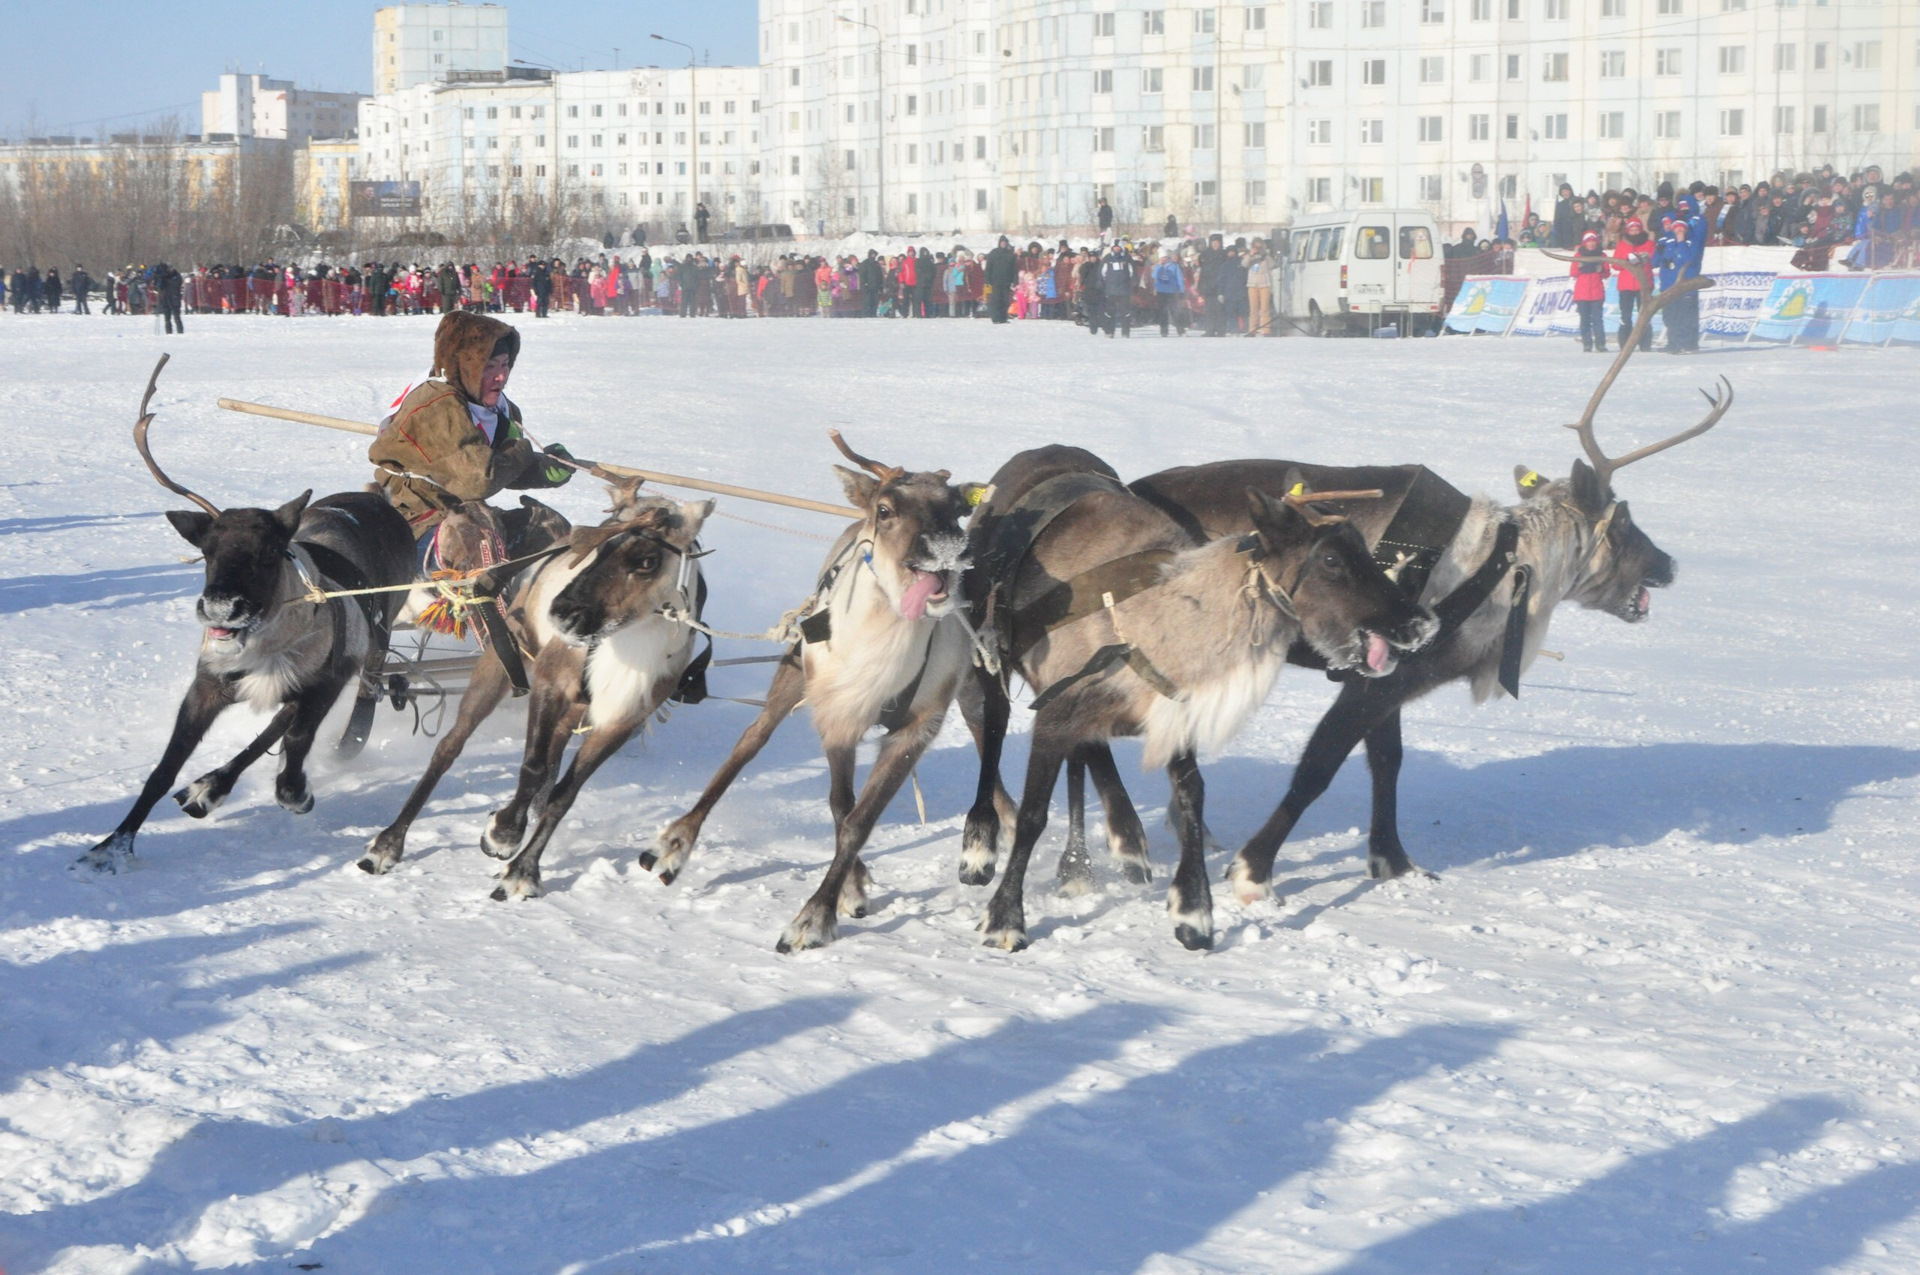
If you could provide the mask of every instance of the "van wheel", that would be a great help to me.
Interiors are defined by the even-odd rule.
[[[1316,338],[1327,338],[1330,334],[1330,329],[1325,317],[1316,302],[1310,302],[1310,309],[1308,319],[1308,326],[1310,334]]]

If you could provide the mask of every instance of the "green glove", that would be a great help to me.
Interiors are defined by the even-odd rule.
[[[556,486],[563,485],[572,477],[574,470],[572,466],[550,462],[543,470],[546,481]],[[549,456],[562,457],[570,460],[574,459],[566,447],[560,443],[551,443],[542,448],[543,453]]]

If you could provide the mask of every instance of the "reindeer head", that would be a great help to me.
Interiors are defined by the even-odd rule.
[[[239,647],[273,615],[286,596],[285,584],[292,540],[311,495],[310,490],[274,510],[239,508],[221,511],[206,502],[202,511],[168,511],[165,516],[176,531],[202,554],[205,564],[203,591],[196,605],[196,616],[205,627],[208,642]]]
[[[1523,466],[1516,466],[1516,481],[1523,499],[1561,504],[1583,519],[1590,533],[1586,555],[1566,596],[1586,608],[1606,612],[1632,624],[1646,619],[1650,612],[1650,590],[1673,584],[1678,564],[1633,523],[1628,503],[1615,494],[1612,477],[1623,467],[1701,435],[1718,423],[1734,402],[1733,386],[1722,376],[1718,394],[1701,391],[1709,406],[1706,415],[1692,427],[1616,458],[1607,456],[1597,442],[1593,422],[1599,406],[1650,326],[1652,316],[1678,295],[1711,286],[1711,279],[1689,279],[1656,294],[1644,262],[1628,259],[1649,299],[1578,421],[1566,427],[1577,431],[1588,462],[1575,461],[1569,478],[1550,482]]]
[[[1362,538],[1343,517],[1314,507],[1329,500],[1377,497],[1381,493],[1307,493],[1295,472],[1288,473],[1289,496],[1278,501],[1256,487],[1246,491],[1258,547],[1257,569],[1264,587],[1289,603],[1300,621],[1302,638],[1335,670],[1354,670],[1367,677],[1382,677],[1394,671],[1399,658],[1423,648],[1436,634],[1439,623],[1427,608],[1410,599],[1377,565]]]
[[[572,553],[577,573],[552,601],[548,610],[558,636],[571,644],[591,646],[622,628],[655,614],[661,606],[671,604],[691,611],[694,570],[687,556],[714,504],[711,500],[681,503],[655,497],[623,502],[629,518],[573,532]]]
[[[171,357],[163,353],[150,376],[133,433],[136,450],[161,486],[194,502],[200,511],[168,511],[166,517],[175,530],[201,553],[205,563],[203,591],[195,609],[209,642],[235,650],[274,615],[282,600],[293,538],[312,493],[310,489],[277,509],[239,508],[223,511],[211,501],[169,478],[152,455],[148,435],[155,414],[149,410],[159,374]]]
[[[910,472],[896,466],[880,465],[852,451],[836,431],[829,432],[837,448],[867,473],[835,466],[848,500],[864,514],[859,536],[875,579],[895,610],[908,621],[952,613],[961,577],[969,564],[965,556],[966,536],[962,526],[986,488],[978,483],[951,484],[949,471]]]

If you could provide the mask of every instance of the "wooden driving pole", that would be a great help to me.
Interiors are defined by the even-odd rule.
[[[693,477],[600,462],[597,469],[622,477],[635,477],[656,483],[811,511],[841,518],[861,518],[864,514],[853,508]],[[378,435],[377,427],[362,422],[220,397],[218,404],[222,409],[369,436]]]

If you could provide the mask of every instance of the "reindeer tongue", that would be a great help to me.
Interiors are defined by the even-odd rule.
[[[913,581],[902,598],[898,608],[902,616],[911,621],[918,621],[924,617],[929,601],[941,588],[941,579],[937,574],[916,570]]]
[[[1390,650],[1387,642],[1381,634],[1369,632],[1367,636],[1367,646],[1366,659],[1369,668],[1377,673],[1384,670],[1390,658]]]

